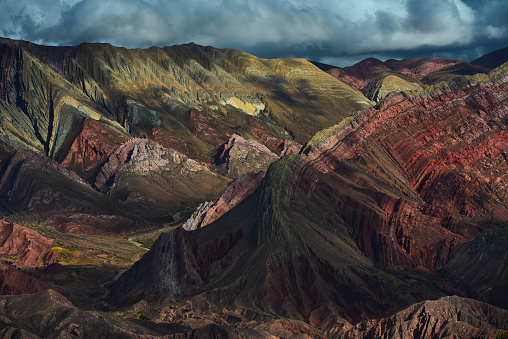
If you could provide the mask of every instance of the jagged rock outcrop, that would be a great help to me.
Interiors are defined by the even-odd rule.
[[[126,305],[143,299],[155,304],[197,294],[212,303],[227,305],[240,314],[253,318],[260,314],[297,319],[322,329],[342,318],[353,322],[385,316],[414,302],[444,296],[449,289],[440,284],[436,270],[447,263],[456,247],[477,237],[496,223],[506,224],[507,188],[503,185],[508,169],[505,152],[508,148],[507,69],[502,67],[487,75],[460,78],[455,81],[408,94],[392,96],[375,108],[365,111],[339,126],[318,133],[297,155],[293,154],[272,164],[258,190],[211,225],[191,232],[180,229],[162,235],[145,256],[113,284],[110,300],[119,305]]]
[[[57,259],[58,255],[55,251],[50,250],[53,245],[53,241],[45,237],[33,230],[16,224],[3,221],[0,220],[0,255],[8,257],[8,260],[22,266],[38,267],[52,263]]]
[[[216,200],[202,203],[191,216],[181,227],[187,230],[193,230],[204,227],[213,222],[244,200],[248,196],[258,187],[263,178],[265,173],[264,170],[256,173],[251,172],[241,175],[231,182],[228,185],[219,195]]]
[[[70,301],[59,293],[52,290],[45,290],[35,294],[14,296],[0,296],[0,337],[8,339],[21,338],[35,338],[51,336],[53,338],[111,338],[118,337],[135,338],[136,337],[182,339],[221,338],[275,338],[265,332],[212,324],[193,329],[189,327],[171,323],[159,324],[147,320],[137,319],[125,319],[105,312],[95,311],[83,311],[72,305]]]
[[[411,339],[415,338],[477,338],[488,339],[508,331],[508,311],[474,300],[452,296],[430,301],[425,301],[414,305],[389,317],[379,320],[370,320],[359,323],[345,333],[336,338],[356,338],[360,339],[375,338]]]
[[[222,152],[217,156],[216,165],[219,171],[224,173],[224,174],[234,178],[238,177],[249,172],[253,172],[266,171],[269,165],[279,158],[276,154],[272,152],[265,146],[250,140],[247,140],[238,135],[234,134],[229,140],[220,150]]]

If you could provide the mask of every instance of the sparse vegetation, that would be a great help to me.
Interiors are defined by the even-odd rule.
[[[503,332],[505,333],[500,334],[493,338],[496,339],[508,339],[508,332]]]

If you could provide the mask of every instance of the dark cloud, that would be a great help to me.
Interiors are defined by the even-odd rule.
[[[343,65],[360,60],[367,56],[377,56],[381,58],[398,58],[422,55],[432,55],[469,60],[489,51],[508,45],[508,2],[503,0],[385,0],[347,0],[339,1],[317,0],[285,0],[281,1],[265,0],[94,0],[0,0],[0,36],[32,41],[37,43],[59,45],[78,44],[82,42],[106,42],[127,47],[141,47],[170,45],[191,42],[223,48],[236,48],[263,57],[277,57],[294,56]]]

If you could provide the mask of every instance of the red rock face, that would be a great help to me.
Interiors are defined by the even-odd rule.
[[[219,121],[209,116],[199,112],[195,110],[191,110],[189,114],[190,124],[190,130],[200,139],[206,142],[217,146],[225,143],[234,132],[231,128],[225,125]]]
[[[384,62],[390,68],[403,74],[415,79],[420,80],[430,74],[450,67],[455,65],[464,63],[463,61],[453,60],[435,57],[428,57],[424,58],[414,58],[402,60],[397,60],[391,59]],[[479,72],[485,71],[485,69],[479,68],[478,71]]]
[[[32,277],[31,277],[12,267],[9,268],[0,272],[0,295],[8,295],[31,294],[44,290],[51,288],[42,282]]]
[[[112,154],[115,149],[128,139],[126,136],[120,134],[89,118],[85,118],[81,131],[75,139],[68,152],[61,164],[67,168],[72,170],[82,177],[87,178],[95,174],[101,164]]]
[[[0,221],[0,255],[8,255],[10,260],[18,265],[24,266],[37,267],[49,264],[50,263],[56,261],[55,253],[49,249],[54,245],[51,240],[28,228],[16,224]]]
[[[427,57],[425,58],[416,58],[401,60],[397,60],[391,59],[384,62],[374,58],[366,59],[352,66],[341,68],[332,68],[327,71],[330,75],[356,89],[362,90],[378,75],[384,72],[390,71],[394,71],[412,78],[419,81],[431,74],[441,71],[455,68],[461,71],[456,75],[464,74],[486,73],[492,69],[476,65],[472,65],[462,61],[445,59],[434,57]]]
[[[400,95],[382,103],[379,109],[371,109],[354,119],[352,123],[311,151],[301,166],[306,167],[299,185],[301,193],[314,200],[313,196],[317,190],[337,190],[332,199],[342,218],[353,230],[358,245],[367,255],[386,265],[403,265],[415,262],[428,267],[438,266],[447,260],[450,249],[456,244],[477,237],[482,230],[489,228],[488,216],[495,215],[498,222],[504,222],[508,197],[508,189],[501,183],[506,182],[508,166],[505,153],[508,146],[506,123],[508,112],[506,104],[508,86],[505,80],[487,84],[472,82],[437,89],[426,95],[408,98]]]
[[[51,159],[28,150],[20,149],[6,162],[0,181],[0,195],[5,205],[14,210],[44,212],[50,211],[83,212],[97,212],[108,208],[104,198],[74,172],[67,169]]]

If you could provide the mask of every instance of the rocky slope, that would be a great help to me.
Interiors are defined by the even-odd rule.
[[[15,296],[0,296],[0,336],[7,339],[14,338],[38,338],[42,337],[63,338],[117,338],[163,338],[186,339],[213,338],[275,338],[266,332],[213,325],[204,326],[196,329],[176,324],[158,324],[148,320],[135,318],[126,319],[103,312],[95,311],[84,311],[77,308],[62,295],[52,290],[46,290],[35,294]]]
[[[207,227],[191,232],[180,229],[161,236],[151,250],[113,285],[110,300],[119,305],[127,305],[140,300],[158,304],[187,296],[200,295],[210,302],[224,305],[244,316],[284,317],[302,320],[313,326],[324,328],[340,319],[354,322],[389,314],[409,303],[445,295],[450,288],[441,284],[437,271],[447,263],[457,247],[480,236],[486,230],[506,223],[507,189],[502,183],[506,181],[507,118],[508,78],[506,65],[486,76],[466,77],[421,91],[395,96],[353,118],[348,122],[317,134],[304,148],[301,154],[286,157],[273,164],[259,188],[241,203]],[[488,277],[494,284],[502,278],[497,272]],[[460,292],[460,285],[451,288]]]
[[[35,213],[86,213],[92,215],[120,214],[131,219],[146,220],[159,224],[180,219],[181,214],[207,200],[213,200],[229,180],[204,169],[192,172],[187,181],[176,177],[177,167],[153,169],[147,173],[138,170],[148,163],[141,162],[129,171],[130,140],[149,139],[146,157],[159,157],[159,152],[179,154],[184,164],[193,161],[214,171],[218,171],[232,179],[247,172],[263,170],[279,156],[295,152],[318,130],[336,124],[346,117],[372,105],[361,93],[330,77],[305,60],[293,59],[265,60],[234,50],[222,50],[192,44],[168,47],[130,50],[105,44],[84,44],[74,47],[46,47],[27,42],[0,38],[0,141],[5,149],[6,166],[1,168],[1,205],[9,213],[17,213],[27,209]],[[58,169],[51,174],[49,168]]]
[[[344,117],[370,106],[370,102],[359,93],[329,77],[307,61],[295,59],[265,60],[237,51],[198,46],[194,44],[142,50],[129,50],[105,44],[83,44],[77,47],[47,47],[3,38],[0,42],[2,74],[0,88],[0,107],[7,119],[2,122],[3,140],[12,145],[28,147],[60,161],[67,154],[76,137],[80,133],[76,126],[82,125],[83,119],[90,119],[110,128],[120,135],[169,139],[173,148],[193,158],[206,161],[212,156],[218,144],[222,144],[236,131],[256,137],[252,128],[260,130],[267,136],[286,139],[295,137],[301,144],[320,129],[337,123]]]
[[[47,265],[55,261],[58,255],[56,251],[52,251],[53,241],[43,236],[31,229],[16,224],[0,221],[0,255],[7,257],[9,261],[18,265],[23,266],[37,267]]]
[[[482,338],[487,339],[503,333],[508,329],[508,310],[500,309],[474,300],[452,296],[416,304],[387,318],[362,322],[338,337],[343,338],[392,338],[396,339],[411,338]]]
[[[250,140],[246,140],[240,136],[235,134],[229,140],[219,151],[216,162],[217,170],[229,176],[235,178],[250,172],[255,172],[266,171],[269,165],[279,158],[279,156],[271,151],[265,146]]]
[[[134,208],[133,204],[146,204],[168,209],[178,209],[179,205],[186,203],[194,202],[215,197],[225,186],[227,181],[223,178],[197,162],[178,152],[167,149],[153,141],[145,139],[132,139],[117,148],[102,167],[100,172],[96,175],[95,187],[100,190]]]

